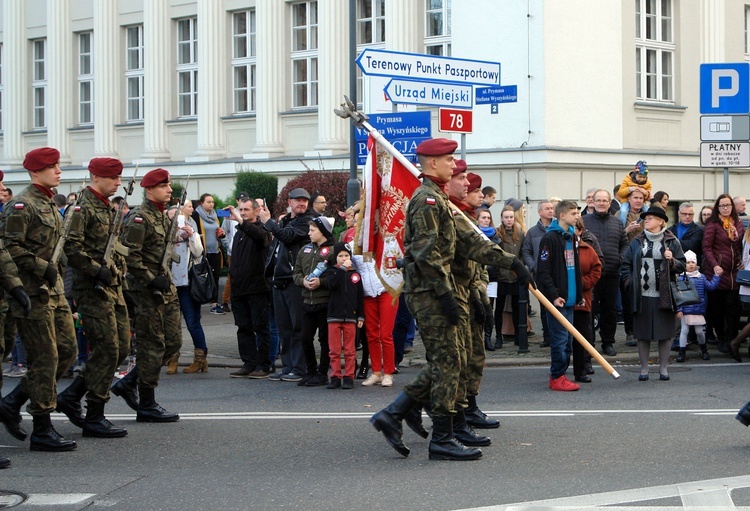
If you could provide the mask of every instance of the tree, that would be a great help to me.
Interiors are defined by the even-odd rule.
[[[289,192],[295,188],[303,188],[309,192],[311,197],[316,194],[322,194],[328,200],[325,216],[335,218],[337,223],[343,222],[338,215],[338,211],[345,211],[347,206],[347,184],[349,177],[349,172],[312,171],[312,170],[289,181],[282,189],[278,196],[273,212],[276,218],[287,211]]]
[[[276,202],[278,191],[278,177],[266,173],[255,171],[241,171],[237,173],[236,186],[234,193],[235,199],[240,192],[247,192],[252,199],[263,198],[271,211],[273,211]]]

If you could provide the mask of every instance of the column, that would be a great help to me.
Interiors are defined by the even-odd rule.
[[[186,161],[207,161],[212,158],[224,157],[226,153],[222,125],[220,117],[224,103],[224,95],[215,92],[226,90],[226,59],[222,51],[226,39],[215,35],[224,33],[226,29],[223,19],[224,10],[221,3],[214,0],[197,0],[198,67],[197,88],[198,92],[197,113],[197,149],[194,157],[186,158]]]
[[[146,113],[144,117],[144,152],[139,162],[146,163],[169,160],[171,156],[168,148],[168,136],[166,124],[170,110],[170,98],[169,89],[171,82],[170,56],[174,53],[175,46],[170,39],[170,21],[168,13],[168,0],[149,0],[143,3],[144,9],[144,58],[145,62],[144,71],[144,108]]]
[[[725,4],[723,0],[703,0],[701,3],[701,62],[725,62],[725,21],[726,17],[725,8]]]
[[[390,50],[411,53],[424,53],[423,41],[424,11],[424,2],[396,0],[385,0],[386,49]]]
[[[350,66],[357,65],[348,61],[348,38],[349,16],[348,3],[340,0],[318,0],[318,141],[313,151],[304,152],[306,157],[324,156],[347,153],[349,149],[349,122],[335,115],[333,109],[339,106],[349,89],[349,78]]]
[[[47,145],[60,150],[60,164],[70,164],[68,127],[75,124],[72,113],[73,106],[78,103],[72,98],[78,98],[77,94],[73,93],[70,60],[70,55],[77,55],[77,49],[73,51],[72,38],[69,23],[69,0],[47,1],[47,56],[46,60],[47,76],[46,105],[47,131]]]
[[[122,107],[120,93],[122,82],[122,72],[119,64],[122,51],[119,41],[120,35],[120,28],[117,21],[117,7],[115,2],[102,2],[94,1],[93,6],[93,46],[94,94],[94,156],[104,156],[118,158],[116,124],[119,117],[118,113]]]
[[[23,132],[30,123],[28,111],[29,103],[29,95],[26,87],[28,68],[27,60],[29,56],[25,37],[24,0],[3,0],[3,34],[4,38],[3,51],[3,72],[4,88],[2,112],[3,116],[3,137],[4,147],[3,162],[7,165],[20,165],[25,157],[25,148]]]
[[[286,3],[275,0],[258,0],[256,4],[257,48],[257,73],[256,144],[251,153],[244,155],[245,159],[264,159],[283,155],[284,151],[282,127],[279,116],[284,109],[285,93],[288,87],[288,76],[286,70],[288,57],[285,53],[286,44],[279,44],[279,40],[289,32],[284,23],[284,15]]]

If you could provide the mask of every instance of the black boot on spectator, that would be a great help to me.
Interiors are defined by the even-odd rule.
[[[20,410],[24,403],[28,400],[28,396],[21,390],[20,384],[0,401],[0,420],[4,425],[7,431],[14,437],[19,440],[24,441],[28,435],[21,426],[22,418],[20,414]]]
[[[705,344],[701,344],[700,347],[701,355],[703,360],[710,360],[710,356],[708,352],[707,345]]]
[[[471,447],[466,447],[454,438],[452,421],[454,417],[448,416],[442,416],[434,415],[433,422],[432,434],[428,448],[430,460],[478,460],[482,455],[482,450]]]
[[[85,380],[81,377],[74,377],[72,381],[65,390],[58,394],[56,407],[55,411],[65,414],[71,422],[71,423],[80,428],[83,428],[85,419],[81,405],[81,401],[86,392]]]
[[[67,440],[58,433],[53,427],[51,422],[50,413],[41,415],[33,416],[33,430],[30,440],[30,450],[35,451],[64,452],[76,449],[77,445],[75,441]]]
[[[468,396],[468,400],[469,406],[464,411],[467,423],[474,428],[483,429],[494,429],[499,428],[500,424],[499,420],[491,419],[477,407],[476,396]]]
[[[474,431],[472,427],[467,424],[465,415],[463,410],[458,410],[452,421],[453,433],[456,440],[468,447],[475,447],[488,446],[491,444],[491,440],[488,436],[479,435]]]
[[[110,390],[115,396],[122,397],[131,409],[138,412],[139,404],[137,380],[138,371],[136,366],[131,369],[132,370],[117,382],[111,386]]]
[[[685,362],[686,356],[686,348],[679,348],[678,350],[678,354],[676,358],[676,362],[680,363]]]

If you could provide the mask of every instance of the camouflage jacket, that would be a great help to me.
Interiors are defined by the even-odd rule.
[[[63,222],[60,212],[50,198],[33,185],[26,188],[3,205],[3,212],[0,222],[0,235],[4,240],[6,248],[16,266],[25,289],[29,296],[37,296],[41,294],[58,295],[64,294],[63,280],[59,277],[54,289],[49,289],[49,285],[43,277],[60,236]],[[58,264],[58,275],[63,274]]]
[[[110,227],[115,215],[114,209],[100,200],[88,187],[83,191],[82,196],[75,210],[67,214],[73,214],[71,228],[64,248],[68,261],[68,266],[73,267],[73,285],[75,290],[92,289],[97,283],[96,276],[104,262],[103,257],[109,239]],[[115,265],[109,267],[113,276],[113,286],[120,286],[124,261],[120,255],[115,254],[113,258]]]
[[[123,243],[129,250],[129,254],[126,258],[128,289],[132,291],[144,291],[152,280],[163,272],[161,264],[166,242],[166,238],[170,224],[170,220],[166,213],[161,211],[152,201],[146,199],[143,203],[129,212],[125,220],[121,239]],[[167,277],[171,283],[171,268],[167,268]],[[170,294],[176,293],[176,288],[171,284]]]
[[[17,268],[6,248],[0,239],[0,285],[5,291],[9,291],[19,286],[22,286],[22,282],[19,277]],[[2,296],[0,296],[0,300],[2,300]]]

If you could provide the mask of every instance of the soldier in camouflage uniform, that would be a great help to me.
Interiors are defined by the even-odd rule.
[[[460,251],[469,259],[515,270],[519,275],[519,280],[530,281],[531,277],[520,262],[489,241],[484,240],[474,231],[457,230],[455,216],[444,190],[452,175],[455,164],[453,155],[458,143],[445,139],[431,139],[419,145],[417,151],[424,178],[422,185],[416,190],[408,205],[405,228],[404,289],[406,302],[417,322],[427,353],[428,363],[393,403],[373,416],[370,421],[376,429],[382,432],[391,446],[404,456],[409,455],[409,449],[403,444],[401,422],[423,404],[428,396],[432,408],[433,430],[429,448],[430,459],[473,460],[481,457],[481,449],[467,448],[453,437],[453,419],[458,392],[459,375],[461,371],[461,352],[455,328],[465,313],[457,303],[454,293],[455,286],[450,267],[456,253]]]
[[[146,198],[140,206],[131,210],[125,222],[121,240],[130,252],[126,259],[128,292],[133,299],[136,337],[138,341],[137,365],[122,379],[110,388],[113,393],[124,398],[129,405],[137,411],[137,422],[174,422],[180,419],[177,413],[168,412],[156,403],[154,395],[158,383],[161,368],[181,347],[180,307],[176,289],[172,282],[171,261],[162,266],[170,223],[164,207],[171,201],[170,175],[165,169],[154,169],[146,174],[141,181],[141,187],[145,189]]]
[[[28,315],[31,311],[31,304],[30,299],[26,293],[18,276],[17,268],[0,239],[0,286],[8,292],[21,306],[25,315]],[[6,468],[11,465],[9,458],[0,457],[0,468]],[[0,335],[0,357],[2,354],[2,338]],[[0,374],[0,391],[2,388],[2,374]],[[7,303],[4,298],[2,302]]]
[[[0,419],[11,434],[22,441],[27,437],[20,424],[20,407],[30,398],[27,410],[33,417],[33,429],[30,444],[32,450],[55,451],[68,451],[76,448],[76,442],[64,439],[51,425],[50,415],[56,406],[56,383],[73,363],[77,355],[76,337],[71,310],[65,297],[60,268],[49,262],[61,235],[63,220],[52,199],[52,189],[60,183],[59,153],[56,149],[45,147],[29,151],[23,165],[29,172],[32,184],[5,204],[0,226],[0,231],[7,249],[18,269],[21,280],[32,302],[31,312],[27,315],[17,298],[10,301],[11,313],[16,319],[17,326],[27,352],[29,368],[19,385],[0,402]]]
[[[119,160],[111,158],[95,158],[89,161],[90,185],[84,192],[75,210],[66,214],[73,214],[71,229],[65,247],[68,264],[73,270],[73,290],[90,350],[85,368],[62,393],[58,395],[57,410],[66,414],[75,425],[83,428],[83,436],[106,438],[125,437],[128,430],[113,425],[104,417],[104,407],[109,398],[109,390],[113,374],[129,352],[130,336],[129,320],[122,289],[125,250],[119,242],[118,233],[114,233],[119,253],[115,251],[108,262],[103,259],[110,237],[110,229],[120,229],[112,224],[116,213],[107,199],[116,192],[121,183],[122,164]],[[85,419],[82,414],[81,399],[87,393],[87,411]]]

